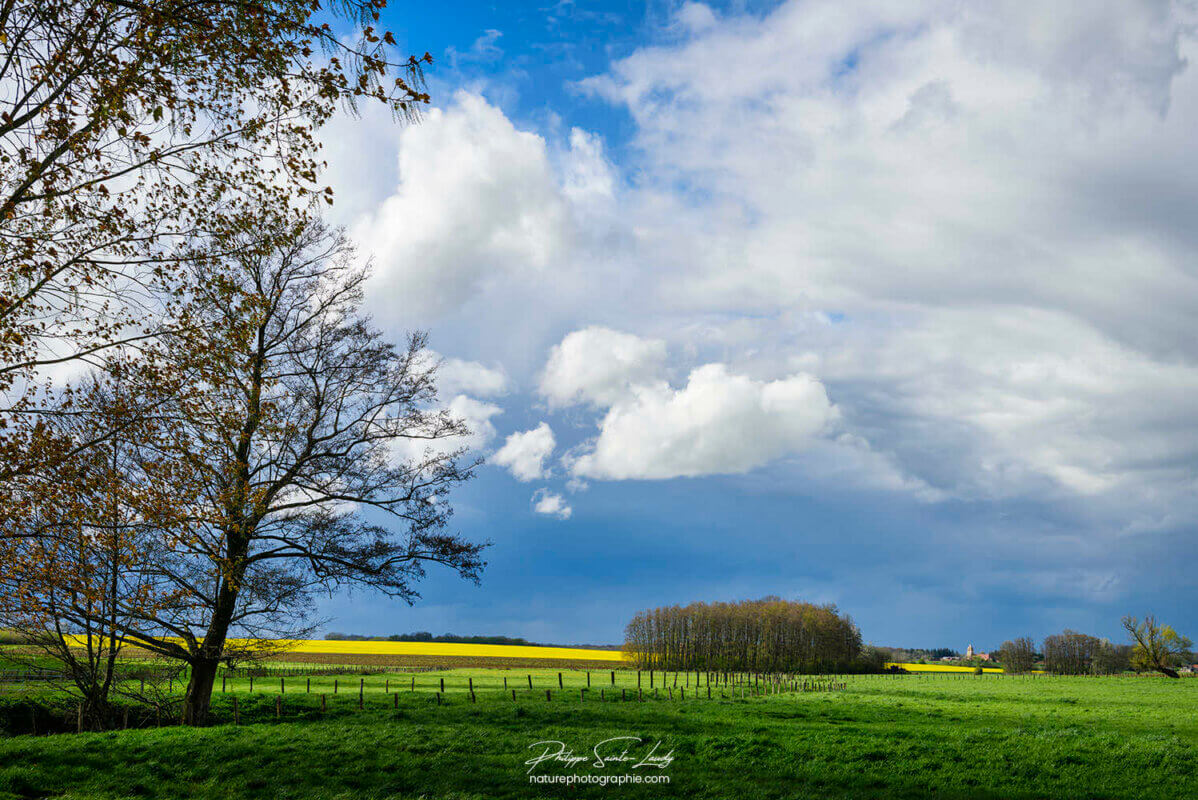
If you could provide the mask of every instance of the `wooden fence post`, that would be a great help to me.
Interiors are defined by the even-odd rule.
[[[507,676],[506,678],[506,675],[503,679],[505,693],[508,689]]]
[[[81,701],[77,705],[77,733],[81,733],[83,728],[83,705]]]
[[[563,680],[563,676],[561,672],[558,673],[559,683],[559,689],[564,689]]]
[[[513,702],[516,702],[517,698],[516,695],[516,691],[517,690],[513,689],[511,690],[512,698]]]
[[[440,680],[440,691],[443,693],[445,690],[445,681],[443,677]]]
[[[280,676],[280,694],[285,694],[285,678]]]
[[[275,711],[276,709],[276,719],[281,719],[281,702],[282,696],[278,695],[276,698]]]
[[[551,701],[551,691],[550,689],[546,689],[546,698],[547,702]]]
[[[359,709],[362,709],[364,706],[364,678],[360,678],[359,703]]]
[[[415,688],[415,675],[413,675],[411,679],[411,691],[414,692]]]
[[[334,694],[338,694],[339,683],[339,679],[335,678],[334,685]]]
[[[310,694],[311,690],[311,679],[309,676],[306,681],[306,693]]]
[[[531,674],[528,674],[527,677],[529,690],[531,691],[533,687],[532,684]]]
[[[321,693],[321,711],[322,713],[326,711],[327,705],[326,706],[327,695]]]
[[[240,722],[238,700],[236,694],[232,699],[233,712],[234,718],[234,724],[239,726]]]
[[[226,693],[226,688],[227,676],[223,675],[222,676],[222,693]]]
[[[611,671],[611,686],[615,686],[615,670]]]
[[[473,686],[473,681],[472,677],[468,677],[469,687],[469,691],[473,694],[474,691]]]
[[[253,693],[253,677],[252,673],[249,677],[249,689],[250,693]]]
[[[395,694],[391,696],[393,696],[393,706],[394,708],[398,708],[398,693]]]
[[[589,671],[587,671],[586,675],[587,683],[587,684],[588,689],[591,685],[591,676]]]

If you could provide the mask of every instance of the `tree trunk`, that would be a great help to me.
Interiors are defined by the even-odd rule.
[[[184,724],[199,726],[206,725],[216,675],[235,610],[239,586],[245,575],[245,557],[248,547],[249,537],[230,531],[227,535],[229,543],[229,557],[233,565],[228,575],[222,579],[207,632],[197,653],[190,662],[191,676],[185,697],[182,717]]]
[[[1163,666],[1159,666],[1158,670],[1170,678],[1179,679],[1180,677],[1178,672],[1168,667]]]
[[[207,723],[210,702],[219,661],[201,658],[191,663],[191,675],[184,700],[183,719],[184,724],[201,727]]]
[[[106,692],[101,692],[98,687],[93,687],[92,691],[85,693],[79,707],[80,711],[80,726],[87,730],[96,731],[104,730],[106,719],[109,715],[110,709]]]

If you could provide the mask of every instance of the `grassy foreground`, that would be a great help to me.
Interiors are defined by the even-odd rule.
[[[499,690],[480,692],[474,704],[464,692],[450,693],[442,706],[428,693],[400,693],[398,711],[391,697],[367,695],[365,711],[358,711],[356,692],[319,712],[317,695],[286,695],[288,707],[309,709],[305,719],[274,721],[275,695],[239,693],[243,723],[198,730],[171,728],[0,739],[0,797],[153,798],[498,798],[579,797],[795,798],[799,797],[1170,798],[1198,796],[1198,681],[1147,678],[857,677],[842,692],[787,694],[751,699],[610,702],[567,692],[546,703],[543,692],[522,694],[516,702]],[[540,740],[559,740],[587,760],[574,765],[546,762],[535,766],[534,775],[668,775],[669,785],[550,785],[529,783],[526,761],[546,749]],[[646,741],[630,750],[635,761],[593,767],[592,748],[606,738],[635,735]],[[660,739],[659,755],[674,751],[668,767],[630,768]],[[494,685],[494,678],[479,670],[476,681]],[[605,745],[604,754],[620,753],[621,746]]]

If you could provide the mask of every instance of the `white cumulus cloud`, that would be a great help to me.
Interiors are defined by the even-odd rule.
[[[555,517],[562,520],[569,519],[572,515],[573,509],[560,494],[555,493],[543,488],[534,493],[532,500],[533,504],[533,510],[537,513]]]
[[[547,398],[551,407],[560,407],[582,402],[597,407],[610,405],[628,392],[631,386],[658,379],[666,360],[666,345],[663,340],[649,339],[599,326],[592,326],[569,334],[557,345],[553,347],[540,381],[539,392]]]
[[[599,479],[655,479],[746,472],[808,446],[837,416],[821,382],[803,373],[767,383],[731,373],[723,364],[709,364],[693,370],[685,387],[676,390],[665,384],[634,387],[625,398],[614,403],[600,424],[600,433],[590,450],[573,459],[571,467],[574,476]]]
[[[549,424],[542,422],[535,428],[527,431],[513,433],[507,437],[503,446],[491,457],[491,461],[497,465],[507,467],[518,480],[527,482],[545,477],[545,462],[551,455],[555,447],[555,438]]]
[[[372,214],[358,222],[351,231],[365,253],[374,257],[375,271],[370,292],[373,305],[390,316],[427,317],[453,309],[490,281],[499,281],[512,272],[537,273],[549,268],[564,253],[572,222],[560,182],[551,165],[544,138],[516,128],[500,110],[476,95],[460,91],[449,108],[431,110],[422,122],[399,131],[399,186]]]
[[[437,385],[440,392],[444,395],[464,394],[481,397],[489,397],[503,395],[510,389],[509,380],[505,372],[500,368],[492,368],[475,361],[470,361],[454,358],[446,358],[441,361],[437,374]]]

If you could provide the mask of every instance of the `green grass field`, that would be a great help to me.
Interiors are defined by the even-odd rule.
[[[567,689],[546,702],[543,687],[557,685],[553,669],[533,673],[534,692],[527,691],[526,671],[456,670],[445,674],[448,692],[438,706],[439,673],[421,673],[415,693],[403,676],[390,676],[398,701],[385,692],[382,676],[366,677],[365,710],[358,710],[358,679],[339,679],[339,695],[331,696],[332,678],[314,679],[313,694],[304,693],[302,678],[288,679],[281,720],[275,720],[278,686],[240,680],[215,698],[216,716],[224,719],[237,696],[243,725],[220,724],[203,730],[168,727],[95,734],[10,737],[0,741],[0,797],[152,798],[493,798],[581,797],[792,798],[808,797],[1173,798],[1198,796],[1198,681],[1143,678],[888,677],[849,676],[844,691],[782,694],[748,699],[699,698],[613,701],[609,687],[602,703],[597,691],[610,674],[592,672],[592,692],[579,699],[585,673],[564,673]],[[547,746],[529,747],[540,740],[559,740],[582,756],[606,738],[640,736],[645,744],[632,747],[633,763],[535,764],[534,774],[610,776],[645,774],[669,776],[670,784],[558,785],[530,784],[525,762]],[[630,768],[660,739],[658,754],[673,751],[669,766]],[[503,675],[524,682],[515,702],[502,689]],[[620,685],[635,685],[635,673],[617,673]],[[475,680],[476,702],[471,702],[465,684]],[[601,753],[619,752],[617,745],[603,745]]]

